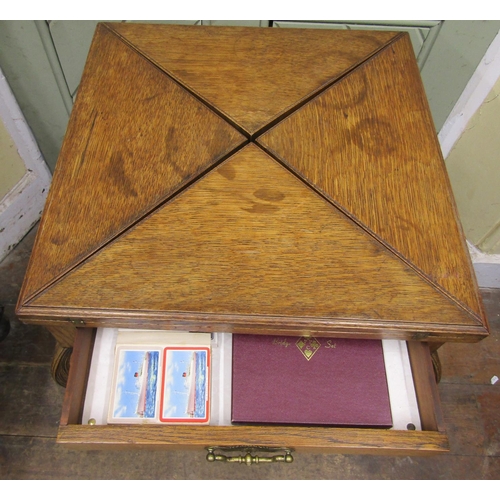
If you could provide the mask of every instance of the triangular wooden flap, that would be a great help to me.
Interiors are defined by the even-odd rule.
[[[259,138],[258,142],[275,157],[281,160],[311,184],[396,251],[400,256],[426,276],[447,294],[479,318],[482,314],[466,246],[460,227],[451,189],[410,43],[406,38],[400,38]]]
[[[322,318],[334,319],[353,318],[364,321],[391,321],[418,323],[471,324],[471,318],[349,219],[254,145],[249,145],[128,231],[34,299],[31,305],[106,310],[153,311],[163,312]]]
[[[119,37],[101,25],[97,30],[56,169],[26,280],[23,295],[25,300],[89,255],[180,189],[203,171],[222,160],[246,140],[243,136],[160,70],[121,41]]]
[[[165,25],[141,25],[125,23],[110,23],[112,28],[144,55],[247,132],[253,134],[311,95],[327,85],[378,50],[398,34],[389,32],[357,31],[274,29],[261,29],[238,27],[185,26]]]

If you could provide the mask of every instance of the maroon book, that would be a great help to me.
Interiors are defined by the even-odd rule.
[[[233,334],[232,422],[236,423],[298,424],[344,426],[377,427],[387,428],[392,426],[392,420],[381,340],[353,340],[328,338],[245,335]]]

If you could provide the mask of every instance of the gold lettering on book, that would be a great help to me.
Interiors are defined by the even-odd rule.
[[[327,340],[326,343],[325,348],[331,348],[335,349],[336,347],[336,343],[332,342],[331,340]]]
[[[301,351],[305,358],[309,361],[313,356],[317,352],[321,346],[320,342],[316,338],[312,337],[300,337],[296,343],[297,348]]]
[[[284,347],[288,347],[289,343],[286,339],[278,337],[275,337],[272,343],[275,345],[280,345]]]

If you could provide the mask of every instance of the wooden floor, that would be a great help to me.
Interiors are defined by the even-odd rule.
[[[444,456],[424,458],[332,455],[296,455],[293,464],[267,464],[249,467],[233,464],[207,463],[203,453],[178,451],[170,452],[137,451],[131,452],[72,451],[55,444],[55,440],[64,390],[53,382],[50,375],[50,365],[55,346],[51,337],[43,328],[23,325],[14,317],[14,309],[36,231],[32,231],[0,265],[0,304],[5,305],[5,315],[11,320],[11,332],[0,344],[0,479],[500,479],[500,381],[493,386],[491,378],[500,375],[500,289],[482,289],[492,332],[491,337],[477,344],[446,345],[440,350],[443,372],[439,389],[452,452]]]

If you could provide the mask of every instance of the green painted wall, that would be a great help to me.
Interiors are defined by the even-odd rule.
[[[0,66],[37,141],[41,151],[49,167],[53,169],[62,143],[68,120],[68,114],[65,107],[47,56],[34,21],[0,21]]]
[[[422,77],[437,131],[441,129],[446,120],[494,38],[500,29],[500,21],[445,21],[442,25],[425,65],[422,70]]]

